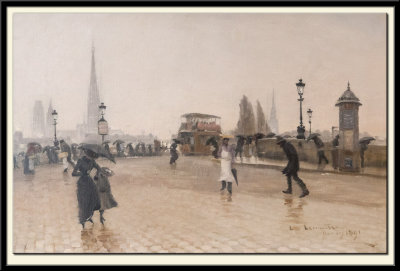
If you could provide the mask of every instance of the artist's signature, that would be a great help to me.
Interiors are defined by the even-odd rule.
[[[351,239],[356,240],[361,233],[361,231],[352,229],[343,228],[329,224],[320,226],[311,225],[307,225],[303,224],[304,225],[289,225],[289,230],[294,231],[316,231],[321,232],[323,236],[331,236],[335,235],[341,238],[346,237],[353,238]]]

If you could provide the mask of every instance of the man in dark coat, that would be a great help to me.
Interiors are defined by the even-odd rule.
[[[361,142],[360,145],[360,152],[361,164],[361,168],[364,168],[365,167],[364,158],[364,153],[368,148],[368,142]]]
[[[339,139],[339,135],[336,135],[332,142],[332,149],[331,153],[332,157],[332,166],[335,170],[336,169],[338,168],[338,153]]]
[[[238,136],[237,135],[238,139],[235,151],[235,159],[237,156],[238,153],[240,156],[240,158],[242,158],[243,148],[244,142],[245,140],[243,136]]]
[[[288,186],[287,190],[282,191],[283,193],[290,194],[292,193],[292,184],[291,177],[295,178],[294,179],[302,189],[302,193],[300,196],[300,198],[307,196],[309,193],[309,191],[303,181],[298,177],[297,173],[299,169],[299,161],[296,149],[294,147],[292,144],[281,137],[277,137],[277,144],[282,148],[286,155],[288,159],[288,163],[286,167],[281,172],[287,176],[287,182]]]

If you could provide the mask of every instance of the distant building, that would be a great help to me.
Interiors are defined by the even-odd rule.
[[[273,90],[272,103],[272,104],[270,116],[268,122],[269,127],[270,127],[272,133],[279,134],[279,130],[278,121],[276,114],[275,101],[274,95],[274,91]]]
[[[44,115],[44,111],[42,103],[42,101],[35,101],[33,112],[32,132],[34,137],[41,137],[45,136],[45,128]]]

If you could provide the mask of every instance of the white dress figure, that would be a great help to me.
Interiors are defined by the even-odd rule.
[[[232,169],[231,164],[232,166],[232,160],[234,156],[232,156],[232,152],[230,151],[229,151],[228,147],[224,146],[222,146],[221,155],[220,153],[221,163],[221,171],[219,181],[225,181],[230,183],[234,182],[234,177],[232,173]]]

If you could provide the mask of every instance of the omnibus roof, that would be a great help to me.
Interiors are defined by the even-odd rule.
[[[183,115],[180,117],[191,118],[216,118],[220,119],[220,117],[218,116],[206,114],[198,113],[188,113]]]

